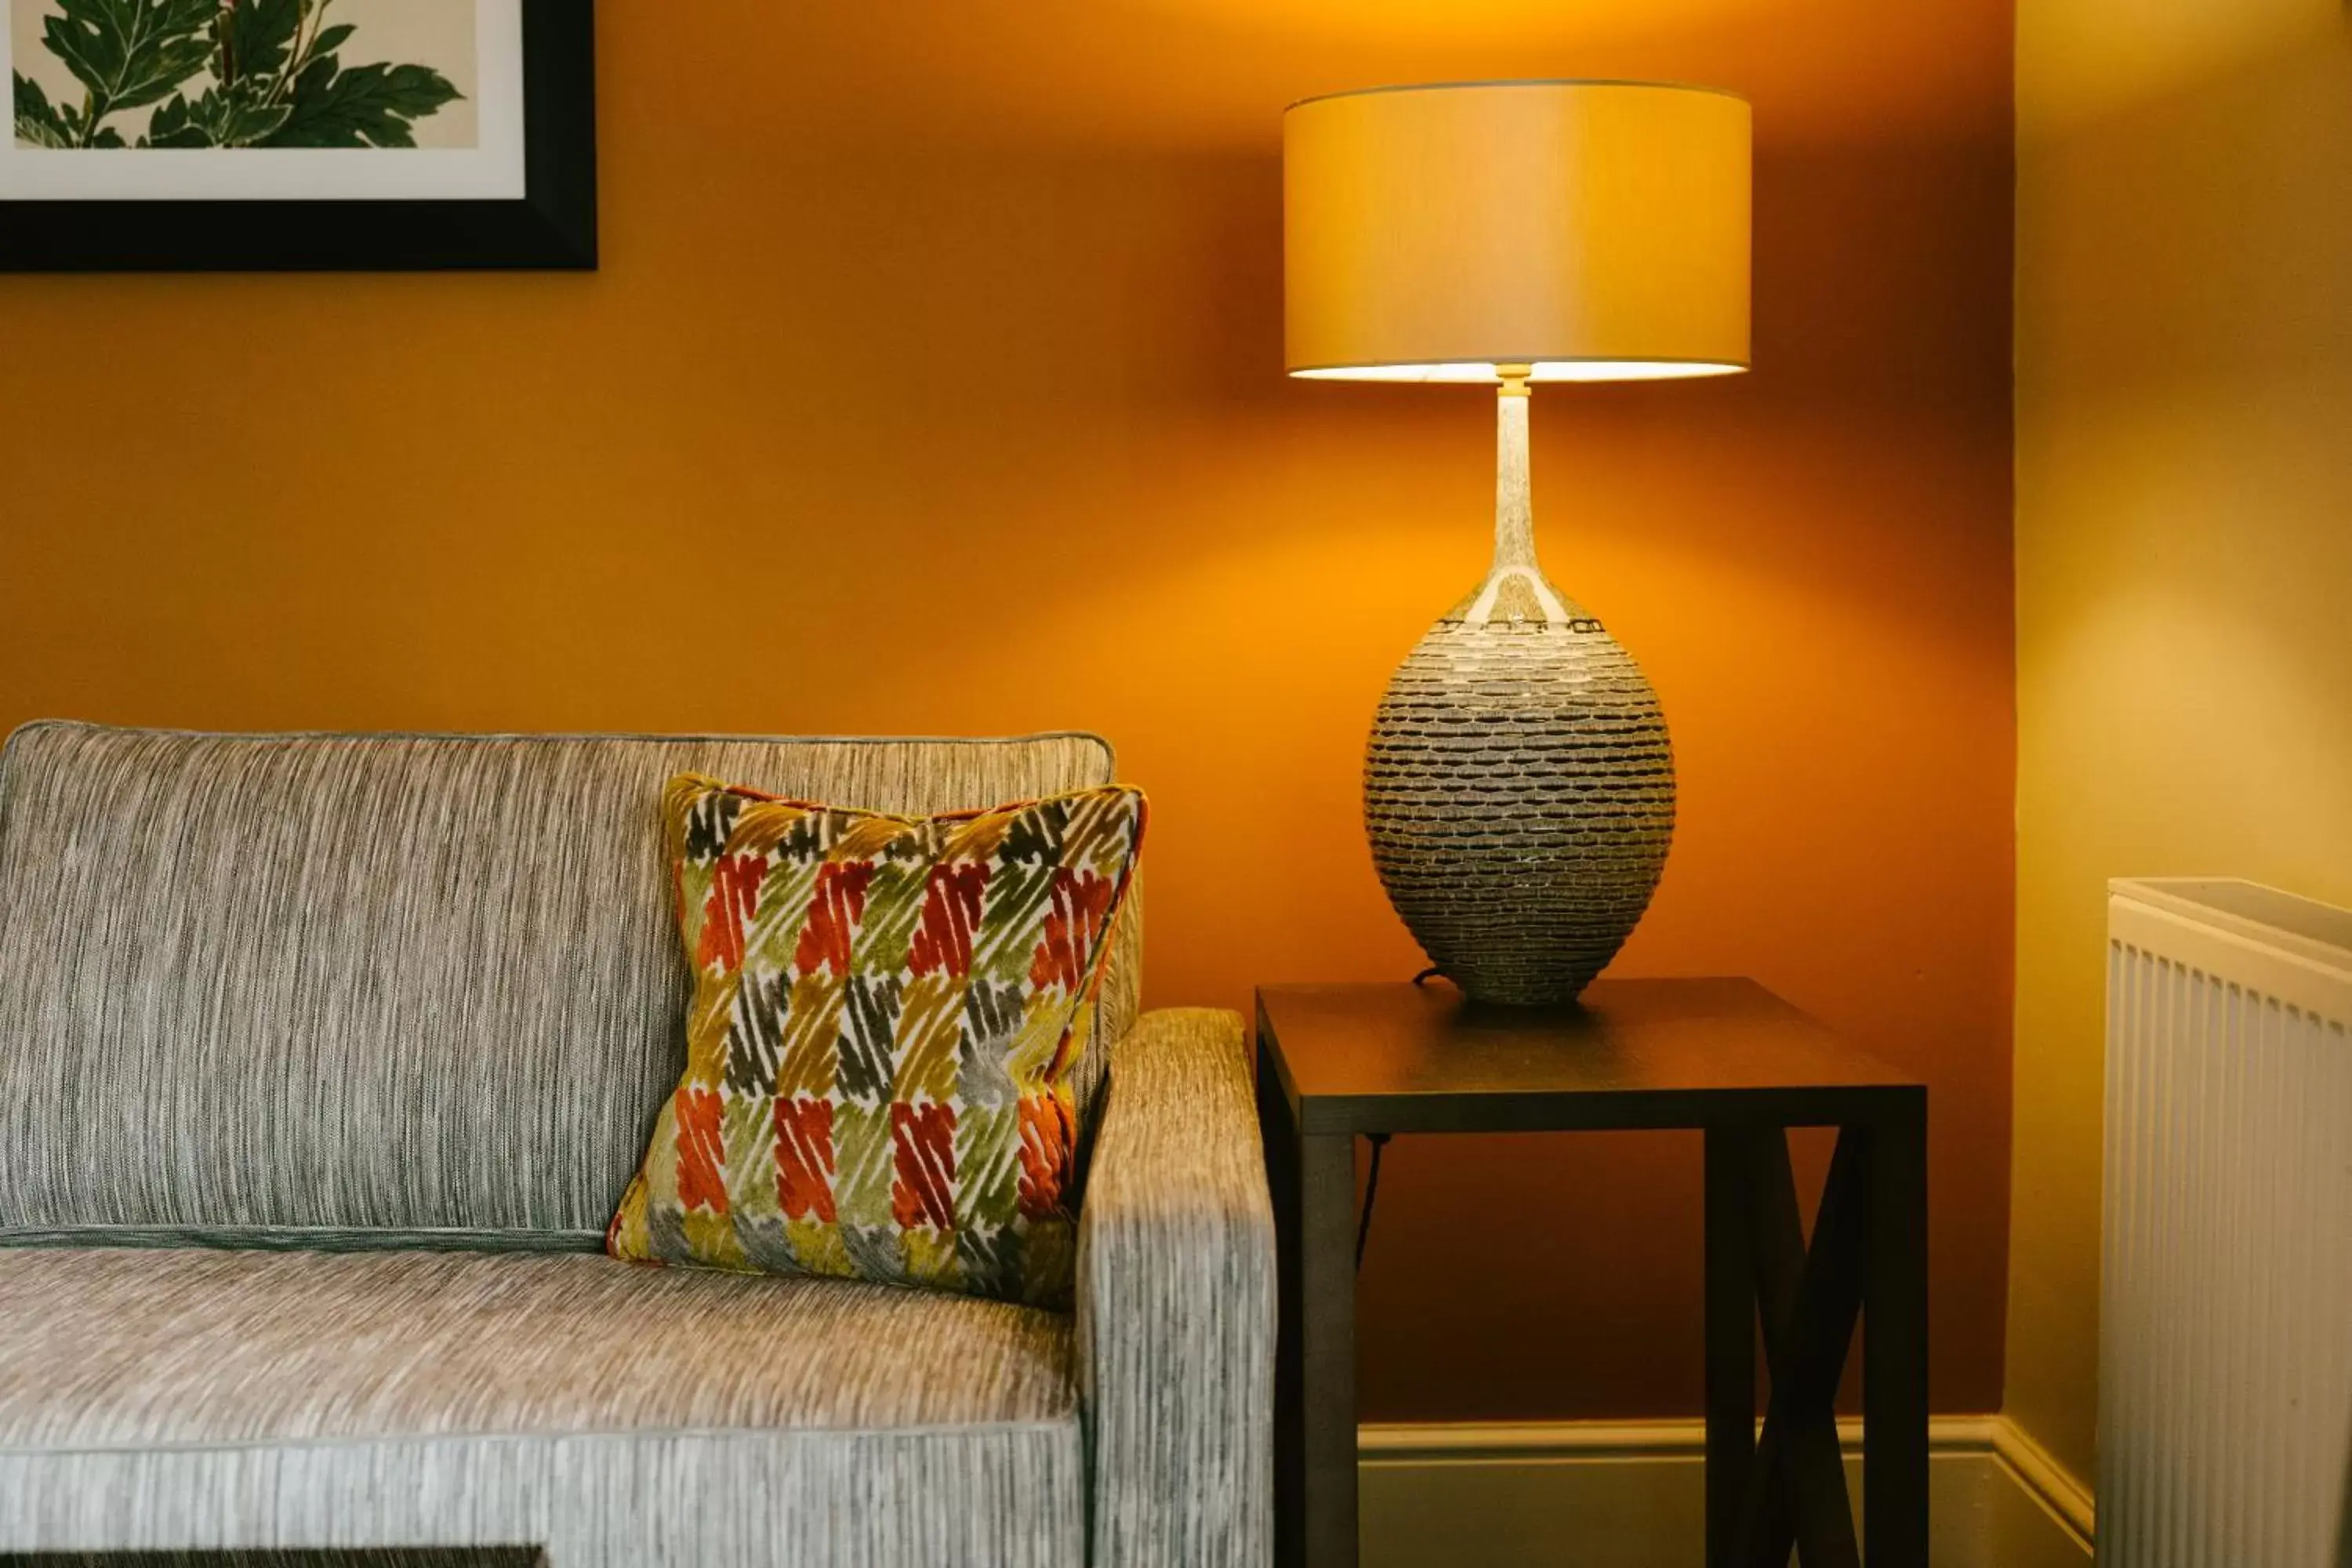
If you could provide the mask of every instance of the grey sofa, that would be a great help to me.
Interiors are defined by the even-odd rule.
[[[911,812],[969,807],[1110,781],[1109,748],[1079,734],[987,742],[194,735],[42,723],[17,731],[0,761],[0,1553],[215,1548],[543,1547],[551,1564],[1253,1564],[1270,1556],[1274,1241],[1238,1018],[1207,1010],[1136,1015],[1139,921],[1124,921],[1080,1090],[1101,1112],[1085,1177],[1076,1315],[848,1283],[630,1267],[601,1256],[602,1235],[681,1064],[685,991],[656,831],[660,784],[688,768],[781,793]]]

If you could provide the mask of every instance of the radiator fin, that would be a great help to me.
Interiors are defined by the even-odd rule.
[[[2110,898],[2098,1560],[2111,1568],[2339,1568],[2345,1557],[2347,1484],[2352,1484],[2352,952],[2335,945],[2341,912],[2242,884],[2117,882]]]

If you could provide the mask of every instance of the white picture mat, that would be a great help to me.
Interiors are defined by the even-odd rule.
[[[522,0],[478,0],[476,7],[478,145],[466,149],[54,150],[17,146],[11,123],[0,127],[0,200],[519,200],[525,196]],[[0,17],[0,83],[13,79],[12,31]]]

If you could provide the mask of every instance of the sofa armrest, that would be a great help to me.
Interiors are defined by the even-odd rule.
[[[1079,1226],[1077,1293],[1079,1372],[1091,1458],[1091,1563],[1097,1568],[1261,1568],[1271,1560],[1276,1279],[1275,1232],[1242,1020],[1233,1013],[1197,1009],[1147,1013],[1112,1049],[1108,1102],[1088,1175]]]

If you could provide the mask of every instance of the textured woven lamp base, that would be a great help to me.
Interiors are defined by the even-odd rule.
[[[1643,915],[1666,863],[1675,814],[1671,742],[1654,691],[1630,655],[1591,616],[1559,594],[1535,566],[1528,498],[1525,395],[1507,390],[1503,404],[1496,566],[1480,588],[1431,628],[1397,670],[1378,710],[1365,763],[1365,819],[1376,867],[1392,905],[1435,967],[1474,1000],[1512,1005],[1570,1002],[1612,959]]]

